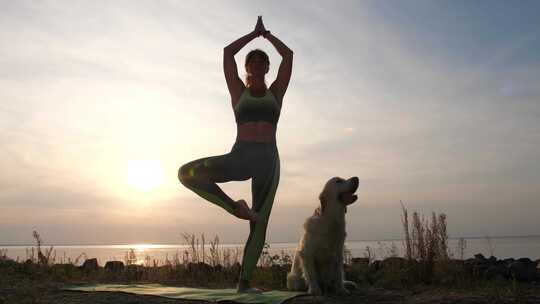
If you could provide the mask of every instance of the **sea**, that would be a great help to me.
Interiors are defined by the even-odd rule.
[[[186,244],[144,244],[90,245],[53,245],[48,244],[40,246],[42,252],[50,251],[51,260],[55,263],[73,263],[80,266],[86,258],[97,258],[99,264],[103,265],[108,261],[129,261],[136,264],[153,265],[162,265],[169,262],[188,260],[193,261],[193,246]],[[472,257],[479,253],[487,257],[494,256],[500,259],[507,258],[529,258],[533,260],[540,260],[540,236],[515,236],[511,237],[488,237],[448,239],[448,251],[451,257],[459,259]],[[370,240],[366,241],[347,241],[345,245],[348,258],[359,257],[368,257],[372,259],[382,259],[392,256],[404,256],[404,244],[402,240]],[[0,254],[21,262],[33,257],[37,257],[37,245],[0,245]],[[244,244],[219,244],[211,248],[211,244],[205,244],[204,252],[207,262],[212,253],[220,253],[222,260],[224,254],[229,255],[229,259],[241,259]],[[271,243],[266,245],[262,253],[268,257],[275,257],[276,261],[284,260],[286,256],[293,256],[298,243]],[[195,246],[199,261],[202,261],[202,243]]]

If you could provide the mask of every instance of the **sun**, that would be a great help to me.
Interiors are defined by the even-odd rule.
[[[128,162],[127,167],[127,181],[130,186],[138,190],[145,191],[149,191],[156,188],[162,184],[164,177],[164,171],[162,166],[160,162],[156,160],[133,160]]]

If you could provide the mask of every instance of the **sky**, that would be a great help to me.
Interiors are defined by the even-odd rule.
[[[401,239],[401,200],[407,209],[428,216],[433,212],[447,214],[449,236],[540,235],[540,85],[540,36],[539,2],[533,1],[309,1],[75,1],[0,1],[0,220],[0,244],[29,244],[36,229],[48,244],[181,243],[181,233],[218,235],[222,242],[244,242],[249,232],[248,223],[237,219],[183,187],[176,178],[179,166],[195,159],[228,153],[236,139],[236,127],[222,68],[223,47],[253,30],[258,15],[262,15],[265,27],[294,51],[293,71],[278,124],[277,141],[281,162],[281,176],[267,232],[267,242],[297,242],[301,235],[303,222],[319,204],[318,196],[328,178],[359,176],[358,200],[346,213],[348,240]],[[245,77],[244,58],[249,50],[260,47],[271,56],[267,83],[274,81],[281,57],[268,41],[257,37],[235,56],[240,77]],[[219,184],[231,197],[251,202],[250,181]]]

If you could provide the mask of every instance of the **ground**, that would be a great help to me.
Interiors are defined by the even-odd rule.
[[[347,296],[319,297],[305,296],[294,298],[286,302],[287,304],[336,303],[352,304],[357,303],[395,304],[407,304],[411,303],[426,304],[474,304],[521,303],[540,303],[540,295],[529,295],[517,298],[496,298],[479,295],[466,294],[439,290],[407,291],[389,290],[372,287],[358,290]],[[51,304],[81,304],[85,303],[100,304],[177,304],[209,303],[201,301],[170,299],[156,296],[145,296],[114,292],[86,292],[64,291],[60,289],[61,285],[30,289],[26,288],[22,290],[11,288],[0,289],[0,304],[14,303],[21,304],[28,303]]]

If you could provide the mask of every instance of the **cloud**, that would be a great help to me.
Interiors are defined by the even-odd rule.
[[[532,52],[538,42],[535,20],[525,11],[523,22],[515,22],[516,9],[503,10],[511,16],[500,20],[510,31],[493,31],[485,27],[498,16],[492,9],[486,14],[474,3],[467,9],[453,5],[442,11],[439,4],[405,5],[374,2],[354,2],[298,4],[289,2],[287,11],[277,4],[242,1],[226,6],[219,2],[209,3],[168,1],[157,3],[144,2],[125,4],[102,2],[89,3],[23,2],[5,4],[1,13],[0,44],[10,46],[0,49],[0,166],[5,174],[0,177],[0,196],[11,226],[20,228],[16,222],[28,214],[62,240],[62,228],[73,224],[70,218],[102,217],[101,228],[81,227],[81,239],[96,240],[91,229],[112,230],[105,241],[134,239],[141,234],[147,239],[168,240],[165,232],[194,227],[208,233],[227,230],[227,240],[246,233],[242,225],[227,228],[235,221],[179,185],[175,172],[182,163],[205,156],[228,153],[234,140],[235,126],[222,71],[222,48],[253,28],[257,15],[262,14],[267,27],[295,51],[293,75],[285,100],[278,130],[278,144],[283,168],[271,228],[294,240],[287,227],[294,227],[315,202],[323,183],[332,176],[360,176],[362,203],[349,213],[353,238],[375,238],[399,234],[399,223],[384,218],[401,198],[425,208],[449,210],[464,234],[499,224],[509,231],[526,233],[536,226],[529,217],[515,229],[504,224],[503,214],[491,223],[463,225],[493,204],[501,214],[511,212],[515,224],[519,208],[531,210],[540,179],[537,158],[540,143],[538,89],[539,68],[538,56]],[[153,202],[160,210],[148,212],[148,201],[129,204],[134,197],[123,185],[124,163],[132,159],[159,159],[167,170],[168,179]],[[250,48],[260,47],[268,51],[272,65],[269,82],[275,77],[280,58],[274,47],[261,39],[253,42],[235,56],[242,76],[242,59]],[[250,197],[249,182],[223,186],[235,196]],[[215,225],[210,227],[196,221],[206,215]],[[460,13],[468,15],[457,25],[453,16]],[[76,240],[75,232],[71,233],[65,239]],[[142,214],[129,216],[135,208]],[[133,219],[146,224],[138,228]]]

